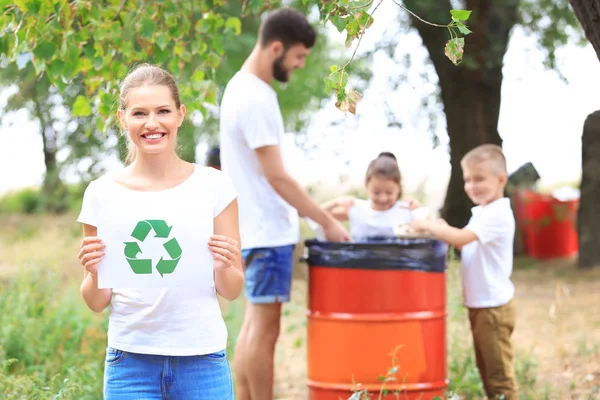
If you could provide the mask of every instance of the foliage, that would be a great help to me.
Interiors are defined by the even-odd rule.
[[[46,171],[42,188],[43,193],[35,207],[40,211],[61,212],[68,209],[66,188],[61,179],[61,175],[66,168],[81,163],[82,168],[75,168],[75,172],[86,181],[103,172],[97,163],[106,153],[106,139],[94,129],[92,117],[83,117],[73,116],[70,110],[84,89],[79,80],[75,79],[60,94],[44,74],[37,76],[31,63],[20,67],[16,64],[8,64],[0,77],[0,85],[15,85],[17,90],[7,98],[7,106],[0,112],[0,116],[7,116],[22,109],[27,111],[29,119],[37,121],[42,138],[44,159]]]
[[[103,132],[114,123],[114,109],[119,79],[124,76],[132,65],[146,60],[164,66],[176,76],[181,86],[181,97],[191,110],[206,111],[206,104],[215,104],[216,74],[225,52],[225,43],[235,43],[235,37],[242,32],[242,24],[240,18],[231,14],[225,0],[216,0],[201,2],[160,2],[156,0],[138,1],[104,0],[99,2],[61,1],[36,1],[19,0],[11,4],[5,1],[0,3],[4,11],[0,17],[0,53],[5,54],[5,63],[25,58],[31,61],[37,75],[46,74],[50,82],[63,92],[73,79],[80,77],[87,91],[77,97],[72,110],[74,116],[90,116],[97,110],[96,127]],[[302,0],[302,5],[320,4],[322,21],[332,20],[339,31],[347,31],[347,46],[355,39],[360,39],[373,20],[372,14],[366,13],[373,2],[343,0],[312,2]],[[354,93],[349,96],[345,94],[348,63],[338,71],[332,72],[325,90],[335,89],[340,108],[345,101],[356,101],[361,97]],[[279,5],[278,1],[259,1],[249,0],[242,3],[242,15],[254,14]],[[452,31],[456,28],[465,34],[468,30],[462,22],[467,18],[453,17],[453,21],[444,26]],[[449,42],[453,55],[461,49],[453,38]]]
[[[349,81],[349,75],[346,70],[354,58],[363,36],[374,20],[373,16],[384,0],[378,0],[375,5],[375,0],[337,0],[333,1],[323,1],[320,8],[321,18],[325,23],[330,22],[335,26],[340,33],[346,32],[346,47],[350,47],[354,40],[358,40],[355,49],[350,59],[342,66],[330,65],[330,75],[324,79],[326,94],[334,92],[337,100],[336,105],[342,111],[356,113],[356,106],[362,95],[352,88],[346,89]],[[464,50],[464,39],[458,34],[467,35],[471,32],[465,24],[471,14],[470,10],[450,10],[451,21],[445,25],[431,23],[424,20],[394,0],[393,1],[400,7],[417,19],[431,26],[448,29],[450,37],[445,47],[445,54],[455,66],[461,63]]]
[[[29,187],[9,192],[0,197],[0,214],[41,214],[49,211],[45,205],[47,202],[46,196],[41,188]],[[60,200],[64,208],[64,211],[69,211],[77,214],[81,208],[81,204],[85,187],[85,181],[84,183],[73,185],[64,185],[64,191]]]

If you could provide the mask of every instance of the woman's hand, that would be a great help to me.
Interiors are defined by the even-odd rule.
[[[208,243],[210,249],[213,254],[214,260],[214,270],[224,270],[233,266],[240,254],[240,246],[237,241],[226,236],[220,235],[213,235]]]
[[[82,241],[80,247],[78,258],[87,271],[93,274],[97,274],[98,268],[97,264],[101,261],[105,253],[104,252],[105,245],[99,237],[93,236],[86,236]]]

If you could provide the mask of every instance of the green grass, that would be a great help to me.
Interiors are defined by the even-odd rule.
[[[96,315],[86,307],[75,284],[64,281],[64,276],[50,268],[29,268],[24,272],[15,274],[7,281],[0,282],[0,357],[0,391],[2,399],[28,399],[45,400],[72,399],[85,400],[102,399],[102,383],[108,312]],[[241,322],[243,306],[239,300],[230,304],[228,312],[224,317],[229,332],[228,355],[232,355]]]

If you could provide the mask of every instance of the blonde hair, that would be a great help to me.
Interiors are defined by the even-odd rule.
[[[506,159],[500,146],[492,144],[483,144],[472,149],[462,158],[461,163],[463,170],[467,166],[472,164],[486,162],[490,167],[492,171],[498,174],[507,174]]]
[[[128,94],[132,89],[144,86],[166,86],[170,91],[176,106],[179,109],[181,105],[179,90],[174,77],[167,71],[157,66],[149,64],[140,64],[129,73],[122,82],[120,87],[119,106],[120,111],[125,113],[128,103]],[[132,163],[135,159],[137,150],[131,140],[127,136],[127,149],[126,164]]]

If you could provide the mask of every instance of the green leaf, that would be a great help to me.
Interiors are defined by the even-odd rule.
[[[162,50],[165,50],[168,44],[168,40],[169,42],[167,35],[163,32],[161,32],[156,39],[156,43],[158,47]]]
[[[141,21],[140,28],[140,32],[142,36],[147,38],[151,38],[156,29],[156,23],[152,20],[150,18],[146,17]]]
[[[249,0],[250,11],[254,14],[258,14],[261,10],[264,4],[264,1],[262,0]]]
[[[339,68],[337,65],[331,65],[329,68],[332,73],[337,72]]]
[[[73,105],[72,112],[71,112],[73,116],[79,116],[81,117],[90,116],[92,112],[92,108],[90,102],[85,96],[79,95],[76,99]]]
[[[459,20],[466,21],[468,20],[470,16],[472,11],[470,10],[451,10],[450,12],[453,19],[455,18]]]
[[[325,85],[324,88],[324,93],[328,96],[331,94],[333,87],[332,81],[331,80],[329,76],[324,78],[323,79]]]
[[[473,32],[469,29],[468,29],[466,25],[465,25],[461,22],[457,22],[457,24],[456,24],[459,31],[465,35],[472,33]]]
[[[60,77],[62,73],[65,66],[65,64],[62,60],[58,59],[55,59],[57,60],[53,60],[48,66],[47,69],[48,73],[52,76],[53,79],[57,80],[61,80]]]
[[[56,45],[50,42],[42,41],[36,47],[33,51],[36,58],[43,60],[50,60],[55,53],[57,49]]]
[[[348,34],[349,35],[354,36],[356,37],[360,29],[360,27],[357,21],[355,20],[351,20],[346,26],[346,30]]]
[[[192,76],[192,81],[195,82],[200,82],[204,80],[205,75],[204,71],[200,69],[196,69]]]
[[[228,17],[225,23],[225,28],[232,29],[234,30],[236,36],[240,34],[242,28],[240,19],[235,17]]]
[[[372,24],[374,20],[366,11],[362,10],[358,15],[358,22],[361,29],[368,29]]]
[[[348,19],[344,18],[342,18],[336,15],[331,17],[330,20],[334,25],[340,33],[343,32],[346,27],[346,25],[348,21]]]

